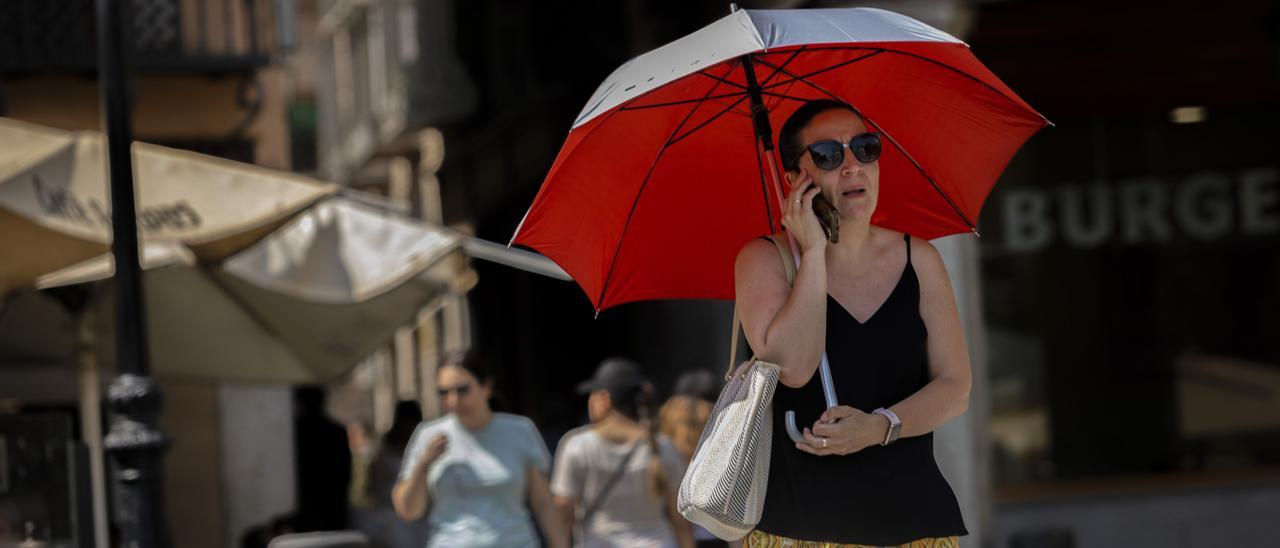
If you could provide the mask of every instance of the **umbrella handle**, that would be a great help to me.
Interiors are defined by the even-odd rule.
[[[825,351],[821,358],[821,362],[819,368],[819,372],[825,400],[828,409],[838,406],[828,359]],[[789,410],[785,412],[785,426],[789,437],[796,443],[804,443],[806,441],[802,433],[797,427],[795,417],[795,412]]]

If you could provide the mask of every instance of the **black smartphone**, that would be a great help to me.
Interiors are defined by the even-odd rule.
[[[815,214],[817,216],[828,239],[832,243],[838,243],[839,239],[839,215],[831,202],[820,193],[813,198],[812,206]]]

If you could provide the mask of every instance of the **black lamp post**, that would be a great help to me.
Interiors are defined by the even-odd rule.
[[[164,510],[162,455],[168,444],[167,436],[158,429],[158,419],[162,403],[162,392],[149,376],[149,361],[142,290],[131,150],[132,139],[126,59],[130,49],[123,45],[121,24],[128,21],[123,15],[133,0],[96,0],[100,84],[112,212],[112,249],[115,265],[117,367],[120,373],[107,390],[112,411],[110,428],[103,445],[111,460],[111,470],[115,486],[114,496],[115,518],[122,546],[129,548],[168,548],[171,541]]]

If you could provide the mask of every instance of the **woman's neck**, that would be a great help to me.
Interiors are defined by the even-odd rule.
[[[456,415],[459,421],[466,429],[473,431],[479,431],[487,427],[493,418],[494,414],[492,410],[485,408],[465,416],[460,414]]]
[[[849,264],[861,264],[860,260],[872,248],[872,229],[868,219],[847,221],[842,218],[839,230],[840,242],[828,246],[828,257],[846,259],[853,262]]]
[[[614,411],[597,422],[594,427],[598,434],[613,443],[628,443],[647,433],[643,425]]]

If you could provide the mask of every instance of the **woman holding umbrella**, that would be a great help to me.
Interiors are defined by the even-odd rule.
[[[756,522],[756,490],[731,493],[752,502],[714,516],[728,538],[756,524],[750,541],[758,545],[786,544],[788,538],[820,543],[952,545],[966,531],[954,495],[933,461],[931,432],[966,409],[970,376],[958,313],[941,259],[928,240],[952,234],[977,233],[978,214],[1004,168],[1024,141],[1049,123],[979,61],[962,40],[901,14],[870,8],[738,11],[691,34],[627,62],[604,80],[578,117],[534,202],[517,229],[511,244],[532,248],[556,262],[581,286],[598,312],[619,304],[650,299],[735,299],[752,348],[766,361],[784,365],[775,398],[770,470],[761,520]],[[753,239],[781,227],[796,241],[784,260],[801,264],[793,289],[774,243]],[[826,218],[836,229],[828,241],[812,209],[820,194],[834,206]],[[776,151],[774,125],[785,120]]]
[[[940,255],[930,242],[871,224],[880,188],[879,139],[852,107],[832,99],[806,102],[789,117],[779,134],[780,155],[790,188],[783,223],[802,256],[793,284],[789,284],[777,247],[767,239],[753,240],[742,249],[736,263],[737,303],[748,340],[761,359],[783,365],[774,408],[796,410],[798,422],[806,425],[803,443],[774,435],[770,476],[762,520],[748,539],[748,546],[791,546],[786,539],[859,545],[956,546],[956,536],[967,534],[955,496],[933,460],[932,431],[966,410],[970,384],[970,366],[952,289]],[[817,370],[824,347],[828,355],[840,405],[825,410]],[[830,243],[813,208],[814,200],[829,200],[839,217],[837,243]],[[785,429],[780,412],[775,418],[775,433]]]

